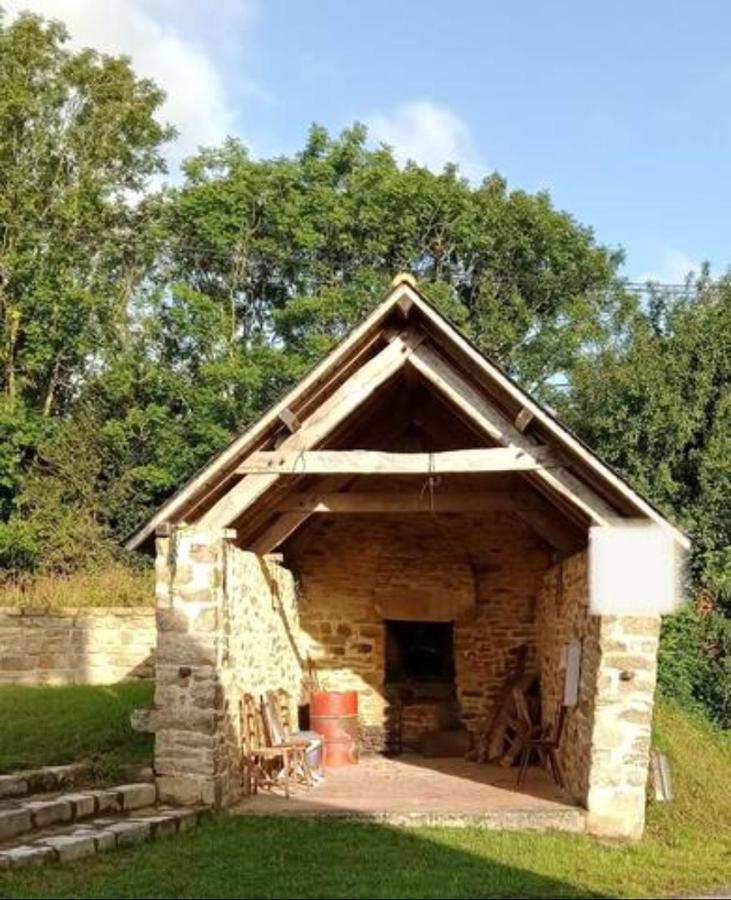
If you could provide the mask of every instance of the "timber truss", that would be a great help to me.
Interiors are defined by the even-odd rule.
[[[497,509],[520,517],[562,556],[585,544],[588,527],[611,527],[630,518],[648,519],[670,530],[680,545],[687,546],[687,538],[496,366],[482,356],[424,299],[410,276],[398,276],[390,292],[372,314],[276,406],[165,503],[127,543],[130,548],[148,547],[158,525],[186,522],[216,529],[236,527],[240,545],[264,555],[277,549],[315,515],[474,514]]]

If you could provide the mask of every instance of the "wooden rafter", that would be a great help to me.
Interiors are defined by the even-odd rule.
[[[424,337],[414,332],[405,332],[401,338],[389,344],[357,370],[326,399],[301,423],[298,431],[288,436],[281,444],[276,453],[305,450],[315,446],[327,437],[370,396],[402,368],[408,356]],[[279,474],[250,474],[241,479],[202,516],[200,523],[204,528],[226,527],[238,517],[278,481]]]
[[[457,370],[430,347],[425,345],[416,348],[408,361],[459,409],[476,423],[490,438],[504,446],[519,450],[529,455],[534,451],[537,445],[534,439],[520,432],[487,398],[484,394],[476,390]],[[609,525],[617,522],[619,518],[615,510],[594,491],[562,467],[549,468],[545,467],[536,470],[536,476],[580,509],[590,520],[599,525]]]
[[[279,515],[255,540],[250,548],[261,555],[269,552],[280,545],[302,527],[313,513],[305,511],[303,512],[287,512]],[[369,430],[368,439],[386,446],[400,435],[404,428],[404,418],[407,414],[408,404],[403,399],[392,408],[394,418],[384,427]],[[318,484],[319,490],[324,493],[342,491],[353,481],[351,476],[338,475],[324,478]]]

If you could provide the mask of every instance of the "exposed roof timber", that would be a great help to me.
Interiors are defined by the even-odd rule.
[[[357,492],[351,491],[334,493],[317,491],[287,494],[276,506],[281,513],[306,512],[313,514],[344,514],[355,515],[420,513],[424,514],[447,513],[468,513],[501,510],[527,512],[543,510],[542,502],[530,492],[496,491],[437,491],[432,493],[421,491]]]
[[[533,419],[533,414],[526,407],[522,407],[516,416],[514,422],[514,424],[518,431],[525,432],[527,427]]]
[[[315,446],[330,435],[336,427],[357,409],[368,397],[397,373],[422,336],[411,332],[405,332],[403,339],[392,342],[360,368],[303,421],[299,430],[285,439],[277,452],[306,450]],[[215,505],[205,512],[200,521],[202,527],[225,528],[246,510],[277,482],[279,474],[251,474],[241,479]]]
[[[408,293],[415,307],[434,328],[435,332],[446,337],[484,376],[502,389],[514,401],[516,408],[523,407],[532,413],[535,421],[576,456],[600,479],[622,496],[640,513],[646,516],[662,527],[670,530],[677,542],[686,549],[691,545],[687,536],[640,495],[605,463],[517,384],[501,369],[486,358],[415,290],[407,284],[402,284],[394,294]]]
[[[512,424],[446,360],[428,346],[419,346],[408,360],[455,405],[471,417],[487,435],[501,444],[513,447],[529,455],[536,446],[535,440],[519,431]],[[577,506],[598,525],[615,524],[619,517],[613,508],[565,469],[556,467],[552,469],[544,468],[537,471],[537,476]]]
[[[272,515],[275,511],[275,503],[269,502],[263,515],[268,524],[264,531],[256,536],[263,523],[259,521],[259,526],[252,529],[253,523],[249,522],[248,535],[256,535],[253,544],[247,540],[247,535],[238,529],[242,543],[261,555],[277,547],[304,525],[313,513],[308,512],[286,513],[279,515],[272,522]],[[374,428],[370,428],[366,443],[376,446],[380,444],[387,446],[400,435],[409,424],[403,417],[403,401],[398,401],[393,409],[394,419],[385,422]],[[355,480],[351,476],[338,475],[321,479],[303,478],[296,479],[296,484],[317,482],[317,490],[324,492],[341,491]],[[291,479],[281,480],[286,489],[291,488]]]
[[[336,373],[342,360],[351,354],[366,352],[383,339],[379,328],[390,315],[393,307],[393,290],[385,299],[297,384],[289,391],[266,413],[193,476],[151,516],[143,524],[126,542],[127,549],[135,549],[143,545],[147,539],[153,536],[158,525],[178,517],[192,496],[197,496],[201,491],[210,494],[209,485],[235,466],[236,461],[245,453],[263,440],[269,430],[277,424],[281,412],[288,407],[297,408],[306,399],[318,393],[324,383]],[[206,501],[204,497],[197,499],[196,508]]]
[[[518,510],[517,515],[547,543],[565,557],[572,554],[586,544],[586,533],[579,530],[557,517],[556,511],[549,509]]]
[[[201,520],[206,510],[221,503],[225,492],[236,487],[235,468],[252,450],[272,448],[276,435],[283,446],[288,436],[279,416],[287,407],[303,422],[315,413],[323,397],[333,392],[385,342],[384,334],[396,321],[419,322],[459,374],[476,384],[478,395],[486,394],[496,411],[507,416],[510,425],[524,409],[534,417],[525,427],[535,440],[555,444],[565,453],[573,471],[582,477],[575,482],[602,497],[615,514],[646,516],[669,530],[681,545],[688,547],[687,538],[543,408],[510,379],[501,369],[486,359],[445,319],[422,297],[410,279],[397,279],[388,295],[371,314],[274,407],[190,480],[153,515],[126,543],[131,550],[146,544],[158,525],[168,521]],[[530,473],[523,477],[572,518],[584,519],[584,513],[577,509],[562,492]],[[456,409],[459,418],[475,429],[475,422]],[[411,377],[408,367],[403,373]],[[480,435],[488,436],[480,427]]]
[[[284,447],[274,451],[261,451],[251,454],[237,470],[239,474],[318,475],[347,474],[362,476],[375,474],[388,475],[430,475],[468,473],[541,471],[561,465],[550,447],[535,445],[528,450],[512,447],[483,448],[436,452],[391,452],[372,450],[294,450],[283,452]]]
[[[301,427],[301,423],[297,415],[294,413],[287,407],[280,412],[279,417],[290,433],[294,433]]]

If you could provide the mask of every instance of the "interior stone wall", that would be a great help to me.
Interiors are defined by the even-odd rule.
[[[580,552],[550,567],[544,578],[537,609],[537,627],[539,666],[541,673],[541,690],[544,721],[548,723],[555,721],[557,709],[563,698],[564,672],[561,666],[562,648],[572,640],[578,640],[582,648],[582,655],[578,704],[569,710],[565,722],[563,739],[559,748],[559,755],[569,791],[578,801],[585,802],[588,790],[588,781],[591,758],[591,734],[593,722],[594,698],[599,652],[600,623],[598,618],[590,616],[589,607],[586,552]]]
[[[109,684],[128,679],[154,677],[154,653],[156,641],[155,612],[153,608],[114,607],[49,609],[45,608],[0,607],[0,684],[51,685],[74,684]]]
[[[528,665],[537,665],[535,613],[542,579],[550,563],[550,550],[520,519],[506,513],[495,512],[482,515],[320,517],[287,546],[286,564],[293,569],[301,585],[300,617],[302,633],[301,655],[312,657],[322,687],[332,690],[358,690],[365,743],[375,749],[383,746],[389,706],[384,694],[385,654],[385,620],[455,621],[455,659],[457,691],[462,721],[470,730],[479,731],[491,720],[496,699],[522,648],[528,648]]]

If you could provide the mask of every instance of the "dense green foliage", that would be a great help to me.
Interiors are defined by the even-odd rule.
[[[620,256],[597,243],[591,231],[551,205],[548,195],[511,191],[498,174],[471,185],[452,166],[437,174],[413,164],[399,167],[388,147],[371,148],[363,127],[356,124],[336,138],[313,126],[301,153],[258,161],[233,139],[190,158],[174,187],[157,188],[165,142],[172,132],[156,119],[163,97],[154,84],[136,77],[127,61],[66,48],[63,26],[23,15],[0,31],[0,565],[9,576],[100,571],[120,558],[119,543],[160,501],[266,407],[380,299],[395,271],[412,270],[431,300],[522,384],[554,403],[579,434],[691,532],[696,547],[691,566],[693,584],[711,598],[709,616],[728,614],[731,579],[730,338],[731,285],[706,286],[683,300],[659,293],[648,306],[616,282]],[[704,652],[704,664],[677,691],[713,705],[721,722],[728,719],[727,638],[705,639],[703,628],[721,636],[725,623],[712,619],[699,625],[697,642],[667,642],[672,654]]]
[[[492,832],[477,828],[397,828],[343,821],[309,821],[290,817],[262,818],[224,817],[172,840],[100,855],[75,863],[0,872],[0,893],[4,897],[203,897],[353,897],[414,898],[437,897],[553,898],[698,896],[699,889],[726,886],[731,879],[731,763],[728,744],[705,725],[663,702],[656,713],[656,741],[670,757],[678,799],[672,804],[650,804],[645,840],[636,844],[599,842],[583,835]]]
[[[689,608],[664,622],[659,686],[670,695],[701,702],[724,728],[731,727],[731,467],[731,279],[713,286],[700,281],[692,295],[679,298],[657,293],[649,303],[627,311],[611,341],[596,353],[583,355],[570,370],[570,390],[555,400],[565,419],[617,469],[690,532],[694,544],[688,572],[691,591],[698,596],[697,609]]]

